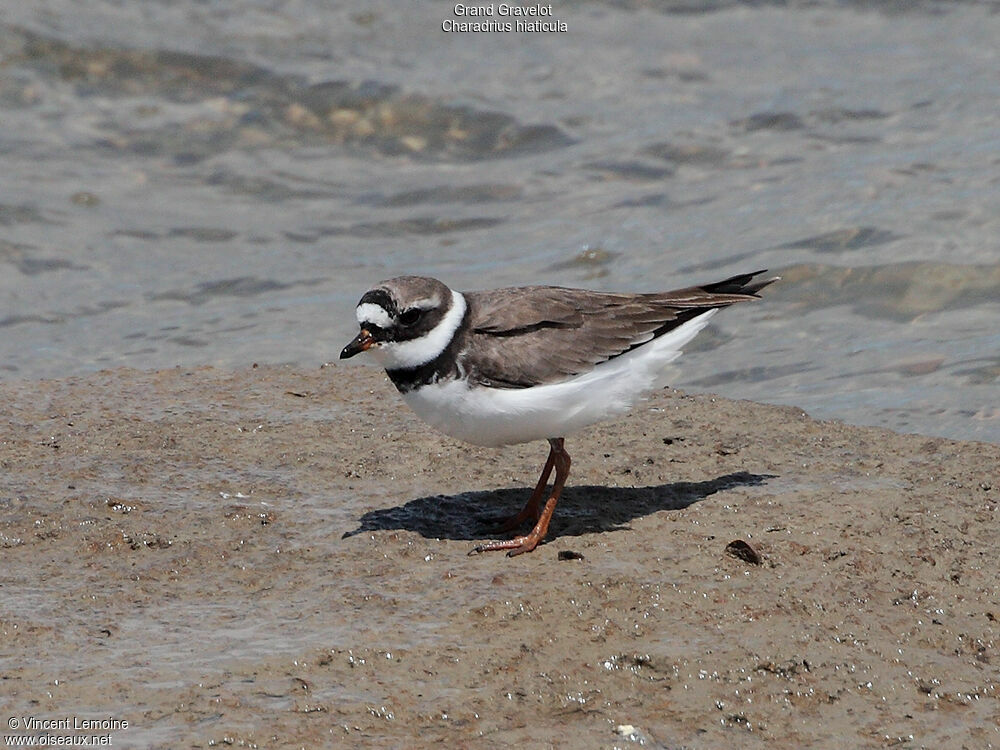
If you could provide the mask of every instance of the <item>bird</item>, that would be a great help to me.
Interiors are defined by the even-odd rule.
[[[518,531],[529,520],[534,525],[528,533],[479,545],[468,554],[503,550],[510,556],[531,552],[543,541],[570,471],[571,459],[565,447],[566,436],[589,425],[624,414],[651,391],[667,384],[663,367],[681,355],[682,347],[703,329],[720,308],[759,298],[758,292],[781,277],[758,279],[766,270],[732,276],[719,282],[656,293],[617,293],[541,285],[458,292],[435,278],[405,275],[380,282],[364,293],[354,310],[360,333],[341,350],[341,360],[369,351],[412,410],[427,423],[447,435],[470,444],[492,447],[547,439],[550,451],[535,487],[523,508],[498,526],[498,534]]]

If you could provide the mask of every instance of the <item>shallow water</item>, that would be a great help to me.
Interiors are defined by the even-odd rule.
[[[0,11],[0,160],[0,329],[0,375],[8,379],[53,377],[120,365],[148,368],[203,364],[242,368],[252,361],[318,364],[334,358],[351,334],[354,302],[373,281],[401,273],[434,274],[458,288],[544,282],[618,290],[664,289],[764,267],[784,275],[761,304],[722,315],[679,363],[677,386],[803,407],[814,415],[937,435],[999,441],[1000,281],[996,43],[1000,20],[987,6],[959,3],[820,3],[798,8],[720,3],[553,3],[565,33],[463,34],[440,31],[454,5],[432,2],[333,7],[322,2],[246,2],[228,5],[48,1],[5,5]]]

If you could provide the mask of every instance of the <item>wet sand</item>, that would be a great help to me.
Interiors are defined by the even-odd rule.
[[[113,747],[422,747],[627,747],[992,747],[1000,745],[998,675],[1000,446],[917,436],[814,420],[797,409],[663,391],[623,420],[593,428],[566,441],[574,466],[547,543],[528,556],[467,555],[488,533],[490,519],[519,508],[546,456],[544,443],[493,450],[470,448],[425,430],[374,368],[337,366],[308,371],[277,367],[159,371],[111,370],[72,379],[0,383],[0,562],[0,702],[11,717],[114,719],[129,726],[111,731]]]

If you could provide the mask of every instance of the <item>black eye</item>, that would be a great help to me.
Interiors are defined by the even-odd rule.
[[[399,323],[405,327],[410,327],[416,324],[422,316],[422,310],[417,308],[411,308],[400,313],[399,318]]]

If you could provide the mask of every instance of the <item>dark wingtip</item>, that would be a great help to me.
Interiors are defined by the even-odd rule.
[[[775,276],[770,278],[752,282],[753,283],[744,283],[743,287],[740,293],[750,294],[756,296],[759,291],[765,287],[777,281],[781,280],[781,276]],[[747,282],[750,282],[756,276],[767,273],[767,269],[763,269],[752,273],[748,275]]]
[[[718,294],[734,294],[752,296],[758,296],[757,292],[774,282],[780,280],[780,275],[768,279],[753,281],[754,277],[767,273],[767,268],[757,271],[736,275],[719,282],[705,285],[701,288],[711,293]]]

